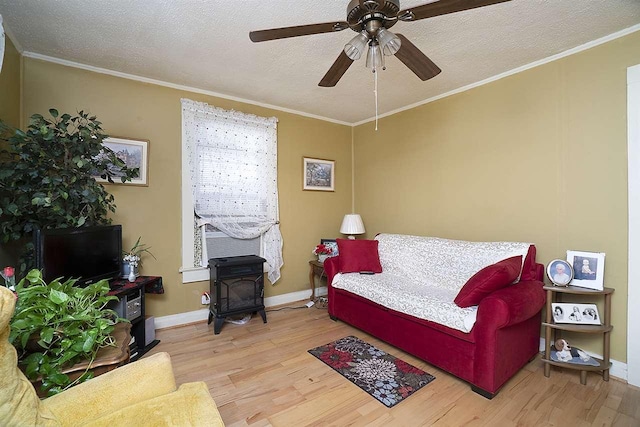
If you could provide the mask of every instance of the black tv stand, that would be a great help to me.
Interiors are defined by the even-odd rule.
[[[118,302],[114,301],[109,304],[108,308],[114,309],[120,317],[128,319],[131,323],[131,335],[134,340],[131,344],[130,348],[131,354],[131,361],[137,360],[161,342],[156,339],[146,345],[145,314],[145,294],[149,289],[162,291],[154,293],[163,293],[162,277],[158,276],[138,276],[134,282],[129,282],[128,279],[115,279],[110,282],[111,291],[107,294],[118,297]]]

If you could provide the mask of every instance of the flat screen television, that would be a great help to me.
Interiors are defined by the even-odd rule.
[[[120,276],[122,251],[122,225],[107,225],[87,227],[37,230],[34,234],[35,260],[36,268],[43,270],[43,278],[47,283],[57,278],[67,279],[72,278],[78,279],[76,286],[85,286],[103,279],[112,279]]]

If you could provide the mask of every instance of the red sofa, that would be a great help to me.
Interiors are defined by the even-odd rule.
[[[460,378],[470,383],[474,391],[489,399],[493,398],[502,386],[539,352],[541,310],[545,302],[542,279],[545,266],[535,263],[535,246],[531,245],[524,262],[524,266],[518,282],[493,292],[481,300],[478,306],[477,319],[471,331],[467,333],[392,310],[348,291],[331,287],[333,279],[340,270],[340,256],[327,259],[324,264],[328,285],[328,313],[333,320],[341,320]]]

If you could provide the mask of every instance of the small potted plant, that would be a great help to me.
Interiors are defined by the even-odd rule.
[[[154,255],[149,251],[150,247],[142,242],[139,236],[136,242],[131,249],[127,251],[123,251],[122,268],[122,278],[127,278],[131,281],[135,281],[135,278],[139,276],[139,268],[141,265],[141,257],[144,252],[156,259]]]
[[[318,260],[319,262],[323,262],[332,254],[332,250],[331,248],[324,244],[318,244],[312,252],[314,254],[318,256]]]

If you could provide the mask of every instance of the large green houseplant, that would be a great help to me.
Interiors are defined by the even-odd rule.
[[[107,215],[116,209],[113,195],[108,193],[103,185],[94,179],[97,175],[111,182],[119,178],[123,183],[139,175],[139,168],[130,168],[111,150],[101,143],[107,137],[96,117],[81,111],[75,115],[61,114],[55,109],[50,109],[51,119],[47,119],[38,113],[31,116],[27,130],[11,129],[0,120],[0,138],[3,148],[0,152],[0,215],[2,239],[4,243],[18,243],[25,254],[30,253],[29,243],[33,230],[37,228],[46,229],[109,224],[110,220]],[[30,267],[28,259],[23,257],[19,270],[24,273]]]
[[[76,279],[63,281],[55,280],[47,284],[38,270],[32,270],[15,286],[18,298],[15,313],[11,321],[11,330],[9,340],[18,350],[19,363],[30,380],[41,379],[42,391],[50,395],[57,394],[67,388],[92,377],[91,373],[87,371],[74,381],[61,372],[66,368],[85,360],[94,361],[99,348],[116,345],[111,334],[117,321],[127,321],[119,318],[113,310],[107,309],[108,301],[117,300],[116,296],[108,296],[109,285],[106,279],[83,288],[74,286]]]

